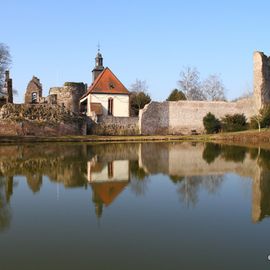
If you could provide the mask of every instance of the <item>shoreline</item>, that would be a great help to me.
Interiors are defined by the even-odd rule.
[[[213,134],[193,135],[148,135],[126,136],[100,136],[96,135],[74,136],[45,137],[39,136],[0,136],[0,144],[13,143],[21,143],[28,142],[26,143],[45,142],[149,142],[153,141],[168,142],[175,142],[177,141],[182,142],[186,141],[197,142],[207,142],[220,143],[252,145],[261,145],[270,146],[270,129],[264,129],[260,132],[257,130],[251,130],[238,132],[224,133]]]

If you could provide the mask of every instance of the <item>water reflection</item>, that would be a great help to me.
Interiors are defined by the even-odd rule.
[[[12,195],[17,193],[13,190],[19,182],[14,183],[14,177],[21,175],[25,176],[28,186],[33,193],[41,192],[45,175],[53,182],[61,183],[67,188],[77,187],[90,188],[92,200],[97,217],[101,217],[105,206],[109,207],[122,194],[125,189],[130,188],[131,192],[137,196],[143,196],[147,195],[150,176],[154,174],[165,174],[174,186],[180,201],[188,207],[195,207],[199,200],[199,191],[204,190],[209,194],[214,194],[219,190],[224,181],[224,174],[231,172],[246,177],[253,178],[252,191],[252,221],[257,222],[270,214],[270,151],[262,149],[230,146],[206,143],[207,144],[173,143],[127,143],[123,144],[97,144],[93,145],[81,144],[50,144],[8,145],[0,147],[0,228],[5,229],[9,227],[11,216],[11,211],[9,203]]]

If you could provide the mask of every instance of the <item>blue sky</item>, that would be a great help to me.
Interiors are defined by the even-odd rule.
[[[137,79],[146,80],[149,86],[149,92],[153,99],[160,101],[165,100],[172,89],[176,87],[180,71],[186,66],[196,67],[200,71],[202,79],[213,73],[220,74],[227,90],[227,97],[231,99],[241,95],[247,87],[252,87],[252,55],[255,50],[263,51],[270,55],[270,26],[269,19],[270,1],[216,1],[212,0],[166,1],[139,0],[129,1],[113,0],[109,1],[81,0],[74,1],[64,0],[52,1],[10,0],[1,2],[1,15],[0,42],[7,44],[10,48],[13,61],[11,70],[14,86],[20,94],[15,98],[15,102],[22,102],[27,84],[33,75],[39,77],[43,85],[43,92],[45,97],[50,87],[60,86],[66,81],[75,81],[91,84],[91,71],[94,65],[94,59],[97,52],[97,45],[100,41],[105,66],[109,67],[128,88]]]

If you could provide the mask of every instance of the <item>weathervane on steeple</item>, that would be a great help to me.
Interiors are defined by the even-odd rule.
[[[99,41],[97,46],[98,48],[98,54],[100,51],[100,42]]]

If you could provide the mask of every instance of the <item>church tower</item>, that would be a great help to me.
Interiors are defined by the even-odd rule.
[[[93,83],[99,75],[104,69],[103,62],[103,58],[101,52],[100,54],[100,49],[98,49],[98,52],[95,59],[95,66],[93,70],[92,69],[92,73]]]

